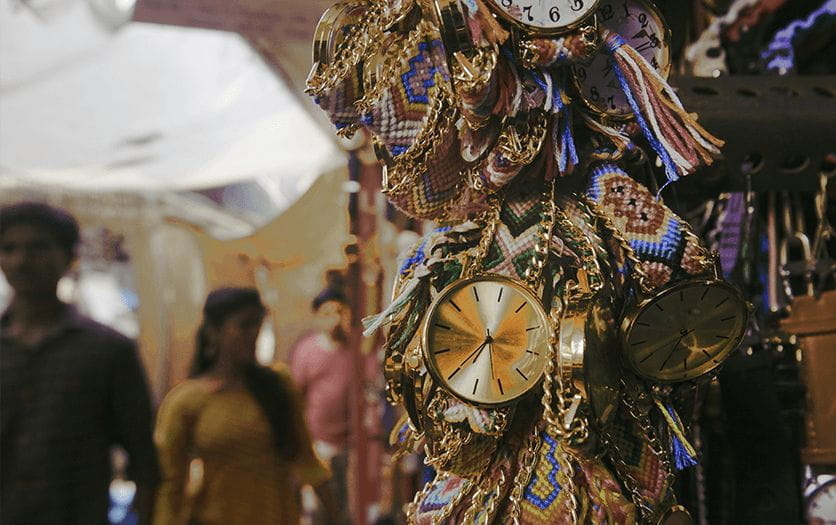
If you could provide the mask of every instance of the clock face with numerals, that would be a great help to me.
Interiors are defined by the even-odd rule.
[[[748,325],[748,308],[746,302],[735,288],[725,282],[716,280],[694,280],[669,288],[658,295],[639,304],[636,315],[627,317],[622,324],[622,342],[626,359],[631,367],[641,376],[655,381],[670,382],[690,380],[707,373],[720,365],[741,342]]]
[[[488,0],[488,3],[498,15],[523,28],[535,34],[560,32],[572,28],[585,21],[594,11],[598,0]]]
[[[832,477],[817,487],[813,493],[807,498],[807,515],[808,523],[815,524],[813,523],[831,524],[836,522],[836,477]],[[824,478],[828,476],[820,476]]]
[[[623,37],[628,45],[632,46],[663,78],[667,78],[670,68],[669,32],[661,15],[651,3],[640,0],[601,0],[596,13],[600,24]],[[632,114],[632,110],[615,74],[610,56],[605,52],[599,51],[588,64],[577,64],[574,69],[583,100],[593,109],[614,117],[623,118]]]
[[[454,395],[468,402],[483,405],[498,405],[516,400],[538,385],[550,356],[550,325],[540,300],[519,282],[500,276],[482,276],[453,282],[439,294],[429,309],[423,334],[423,350],[426,364],[435,381]]]

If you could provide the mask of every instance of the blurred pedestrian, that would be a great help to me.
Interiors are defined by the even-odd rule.
[[[166,397],[160,409],[156,438],[163,470],[163,479],[156,505],[155,525],[182,525],[196,523],[204,525],[279,525],[299,523],[298,490],[303,482],[325,490],[323,482],[329,478],[329,470],[316,459],[301,413],[301,408],[290,378],[257,364],[255,357],[256,342],[265,313],[258,291],[247,288],[221,288],[210,293],[203,309],[204,318],[197,337],[197,350],[192,369],[192,377],[174,388]]]
[[[0,488],[0,522],[4,525],[97,525],[106,524],[111,480],[111,445],[122,445],[128,454],[130,478],[137,484],[136,507],[142,523],[148,523],[154,487],[158,480],[158,464],[152,440],[152,412],[145,378],[133,341],[84,316],[57,297],[57,284],[74,262],[80,229],[72,215],[44,204],[25,202],[0,208],[0,267],[14,292],[13,300],[0,319]]]
[[[306,420],[313,436],[315,449],[320,458],[328,463],[333,473],[331,489],[342,512],[338,522],[349,523],[348,513],[349,501],[347,482],[349,449],[351,383],[355,367],[348,343],[350,327],[350,312],[341,273],[335,270],[328,273],[326,288],[313,299],[312,303],[317,329],[303,336],[292,349],[290,362],[291,372],[302,395]]]

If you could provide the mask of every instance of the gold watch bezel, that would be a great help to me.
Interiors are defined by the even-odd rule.
[[[339,32],[335,31],[338,25],[342,26],[341,20],[344,16],[346,21],[352,20],[358,22],[368,6],[363,0],[345,0],[335,4],[327,9],[320,18],[315,29],[312,50],[312,61],[314,65],[328,65],[333,61],[338,46],[337,39]],[[361,11],[358,15],[355,11]]]
[[[452,396],[464,402],[474,406],[486,408],[499,408],[516,403],[536,389],[542,382],[546,367],[547,360],[554,350],[548,342],[553,340],[554,329],[541,299],[526,285],[517,279],[498,274],[482,273],[474,276],[458,279],[448,285],[437,294],[428,308],[422,323],[421,347],[424,364],[435,385],[442,388]],[[429,327],[440,305],[444,303],[448,297],[461,288],[468,286],[475,282],[495,282],[512,287],[526,298],[535,310],[547,332],[544,338],[547,342],[541,356],[542,366],[536,377],[526,389],[514,397],[493,403],[475,400],[469,398],[450,387],[444,376],[437,368],[435,361],[430,354],[431,350],[429,343],[430,333]]]
[[[600,0],[591,0],[591,7],[586,15],[572,23],[558,28],[541,28],[529,25],[516,19],[511,16],[504,10],[498,6],[496,0],[485,0],[487,6],[495,15],[523,32],[526,36],[533,37],[546,37],[566,34],[588,23],[595,16]]]
[[[577,67],[588,67],[597,56],[605,51],[599,49],[589,62],[572,65],[572,71],[573,83],[578,96],[587,108],[593,113],[602,118],[621,123],[629,121],[635,118],[631,110],[624,113],[603,109],[596,103],[588,99],[583,90],[584,83],[578,78]],[[666,52],[665,66],[657,72],[666,80],[669,76],[672,66],[671,45],[672,33],[661,12],[655,4],[647,0],[628,0],[644,7],[646,11],[658,21],[663,29],[662,43]],[[605,27],[601,21],[597,20],[598,28]]]
[[[694,381],[709,374],[721,366],[726,359],[739,347],[747,332],[750,310],[747,302],[742,294],[736,287],[724,280],[706,277],[687,279],[665,288],[652,296],[642,298],[635,306],[628,310],[620,325],[620,341],[623,359],[631,370],[640,377],[653,382],[667,384]],[[662,299],[691,287],[723,287],[739,306],[739,312],[743,317],[739,332],[728,338],[728,342],[706,362],[694,368],[687,369],[684,377],[666,378],[647,373],[638,367],[633,357],[636,352],[630,351],[636,345],[628,343],[639,318],[655,305]]]

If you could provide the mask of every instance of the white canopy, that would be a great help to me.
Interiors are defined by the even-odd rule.
[[[346,163],[343,154],[245,40],[235,33],[132,22],[112,33],[95,19],[88,4],[81,0],[43,0],[36,2],[0,2],[0,175],[7,178],[94,190],[134,190],[193,189],[255,179],[267,190],[279,211],[294,202],[319,174]]]

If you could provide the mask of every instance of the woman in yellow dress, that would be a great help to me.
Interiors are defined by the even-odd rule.
[[[197,351],[190,378],[177,386],[167,395],[160,408],[155,438],[164,475],[156,503],[154,525],[289,525],[299,523],[298,490],[302,484],[310,484],[321,491],[330,473],[314,454],[298,400],[289,377],[258,365],[255,359],[255,345],[265,312],[257,291],[245,288],[221,288],[210,293],[203,310],[204,319],[197,336]],[[327,506],[331,498],[321,497]]]

